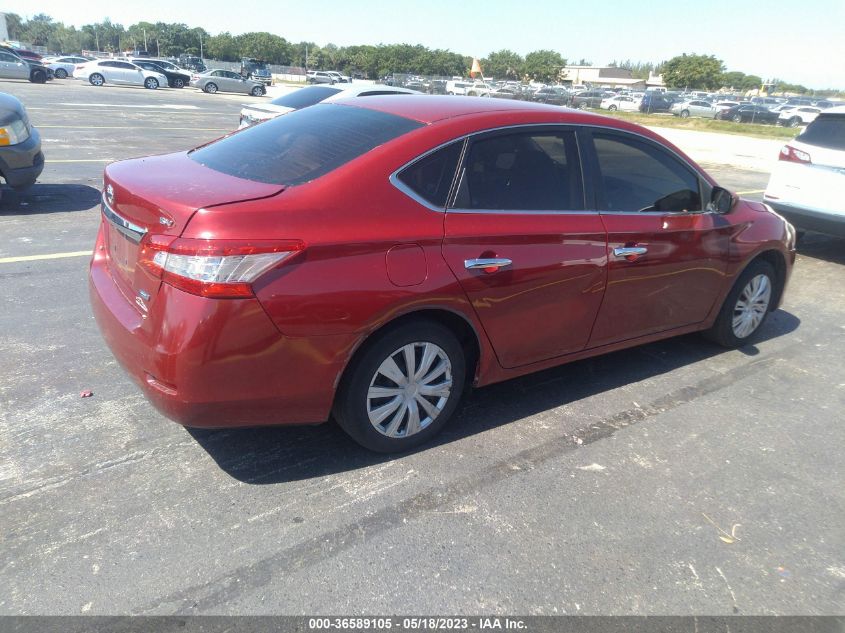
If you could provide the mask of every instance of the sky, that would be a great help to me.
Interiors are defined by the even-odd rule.
[[[320,45],[382,44],[405,43],[445,49],[480,58],[505,47],[522,55],[537,49],[557,50],[571,63],[583,58],[599,66],[618,60],[661,62],[682,53],[711,54],[722,60],[729,71],[739,71],[819,89],[845,86],[845,0],[753,0],[745,3],[740,0],[649,0],[645,2],[630,0],[521,0],[425,0],[413,3],[396,0],[309,0],[301,3],[272,0],[244,0],[215,6],[214,0],[147,0],[140,2],[41,0],[0,0],[0,10],[28,17],[42,12],[65,24],[78,26],[106,19],[128,26],[139,21],[184,23],[192,27],[201,26],[211,33],[268,31],[292,41],[312,41]]]

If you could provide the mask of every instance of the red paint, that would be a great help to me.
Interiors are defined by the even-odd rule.
[[[147,230],[146,242],[133,245],[104,220],[101,224],[90,272],[91,301],[98,324],[115,356],[159,410],[185,425],[216,426],[322,422],[328,418],[339,379],[354,353],[372,333],[397,318],[424,310],[440,310],[462,318],[475,333],[480,353],[475,383],[487,384],[592,355],[709,327],[736,276],[757,254],[772,250],[784,258],[787,277],[794,259],[784,221],[759,204],[740,201],[730,214],[646,215],[496,213],[446,213],[431,211],[389,183],[392,172],[430,149],[470,133],[502,126],[555,123],[607,127],[648,137],[684,155],[648,130],[614,119],[548,106],[469,98],[370,98],[335,107],[366,107],[416,119],[428,125],[381,146],[310,183],[287,188],[229,177],[201,166],[183,153],[115,163],[106,169],[104,184],[113,186],[116,212]],[[262,275],[237,298],[213,298],[193,293],[147,264],[149,244],[175,244],[193,244],[195,240],[231,245],[278,241],[305,245],[304,249]],[[466,270],[465,259],[507,257],[513,265],[493,270]],[[647,254],[629,259],[612,255],[615,246],[646,246]]]

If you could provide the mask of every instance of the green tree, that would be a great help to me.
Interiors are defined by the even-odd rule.
[[[724,67],[722,62],[713,56],[689,54],[674,57],[663,65],[662,73],[665,82],[669,87],[678,88],[709,89],[718,87],[721,82],[721,78]]]
[[[486,76],[502,79],[520,79],[524,73],[525,60],[519,54],[507,49],[503,49],[499,51],[490,53],[487,57],[481,60],[481,66]]]
[[[550,83],[556,81],[559,77],[561,71],[566,64],[566,61],[558,52],[549,50],[539,50],[527,54],[525,58],[524,69],[525,75],[534,80]]]

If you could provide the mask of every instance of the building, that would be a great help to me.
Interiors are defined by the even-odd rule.
[[[6,13],[0,13],[0,41],[8,41],[9,37],[6,18]]]
[[[646,88],[646,81],[632,76],[631,70],[617,67],[575,66],[565,66],[561,72],[561,78],[564,83],[575,85],[587,85],[595,87],[627,88],[641,90]]]

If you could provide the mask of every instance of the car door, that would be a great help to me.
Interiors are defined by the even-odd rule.
[[[0,51],[0,74],[3,78],[22,79],[29,79],[30,75],[30,67],[24,60],[12,54],[5,51]]]
[[[118,63],[123,74],[124,80],[128,85],[144,85],[145,75],[142,68],[134,64],[127,62],[116,62]]]
[[[704,210],[703,195],[709,187],[685,161],[658,143],[635,134],[593,129],[591,143],[585,143],[596,202],[608,236],[608,268],[607,289],[589,342],[590,348],[699,323],[707,317],[723,287],[732,227],[728,217]]]
[[[470,301],[502,365],[510,369],[584,349],[600,305],[605,281],[606,259],[605,231],[598,213],[586,210],[576,131],[563,126],[511,128],[472,137],[465,152],[456,191],[446,213],[443,255]]]

